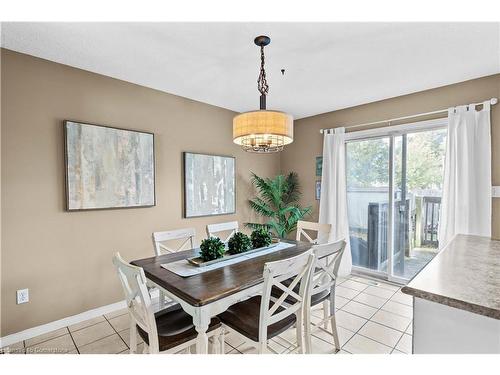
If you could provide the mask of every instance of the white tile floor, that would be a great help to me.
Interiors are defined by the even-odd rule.
[[[338,331],[342,349],[338,354],[390,354],[398,354],[411,353],[412,339],[412,298],[400,292],[398,286],[357,276],[353,276],[338,281],[336,302]],[[128,353],[129,337],[129,318],[126,310],[121,310],[67,327],[0,349],[2,352],[35,354],[40,353],[71,353],[75,354],[100,353],[105,354]],[[295,353],[294,345],[296,341],[295,329],[290,329],[279,336],[270,340],[270,345],[277,353]],[[245,343],[241,337],[233,331],[226,335],[226,345],[225,352],[229,354],[255,353],[255,349]],[[333,338],[323,331],[318,330],[313,333],[312,341],[313,353],[334,353]],[[317,306],[313,311],[313,322],[318,322],[322,316],[321,306]],[[140,351],[143,343],[139,337],[138,342]]]

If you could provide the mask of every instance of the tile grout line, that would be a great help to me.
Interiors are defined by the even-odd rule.
[[[75,330],[72,332],[76,332],[92,327],[100,323],[101,323],[107,319],[105,317],[103,321],[101,321],[97,322],[81,328]],[[71,334],[72,331],[69,328],[69,326],[66,327]],[[82,321],[81,323],[83,323]],[[104,318],[104,315],[103,316]]]
[[[384,346],[392,349],[391,352],[395,349],[397,345],[405,333],[390,327],[388,327],[384,325],[374,321],[371,321],[369,318],[360,328],[344,345],[346,345],[355,335],[359,335],[370,340],[371,340]],[[388,328],[393,329],[400,333],[401,333],[401,335],[394,347],[391,346],[381,342],[371,337],[369,337],[360,333],[361,329],[369,322],[373,322],[372,323],[381,325]]]
[[[406,333],[406,332],[410,326],[413,322],[413,317],[410,322],[406,328],[405,329],[404,333]],[[408,334],[411,335],[412,337],[412,334]]]
[[[374,297],[385,299],[385,297],[382,297],[366,292],[366,288],[367,289],[370,287],[378,288],[388,292],[392,292],[392,295],[387,299],[391,299],[400,289],[398,289],[395,291],[394,291],[377,286],[364,284],[365,285],[367,285],[363,290],[359,291],[360,290],[350,288],[347,286],[343,287],[352,290],[356,291],[359,293],[357,295],[353,297],[353,299],[359,296],[359,294],[363,293]]]
[[[343,349],[347,344],[359,331],[369,320],[365,318],[362,318],[366,320],[366,322],[356,331],[354,333],[344,344],[343,346],[342,344],[340,350],[344,350]],[[351,299],[343,297],[344,298],[349,300],[343,307],[353,300],[353,298],[354,298],[362,292],[358,292],[358,294],[357,294],[352,298]],[[341,327],[351,332],[354,332],[342,326]],[[341,308],[337,310],[341,310],[344,312],[349,313]],[[359,317],[358,315],[352,314],[353,315],[357,317]],[[344,280],[344,282],[350,279],[349,277],[348,279]],[[339,284],[340,286],[343,282],[340,284]],[[335,315],[337,312],[336,310]]]
[[[381,280],[375,281],[375,279],[366,279],[364,280],[369,280],[374,282],[376,284],[366,283],[362,281],[347,279],[349,280],[344,280],[346,281],[350,280],[357,283],[369,286],[378,287],[385,290],[392,291],[394,290],[387,288],[381,285],[386,284],[392,287],[396,287],[398,291],[399,290],[403,287],[402,286],[384,281],[379,281]],[[349,288],[350,287],[346,286],[346,288]],[[352,288],[350,288],[350,289],[354,289]]]
[[[354,333],[343,345],[342,344],[340,350],[344,350],[344,348],[349,342],[362,328],[362,327],[370,320],[366,319],[366,322],[362,324],[362,326],[356,331]],[[341,309],[338,310],[342,310],[343,312],[350,313]],[[353,300],[351,299],[348,303]],[[352,314],[355,316],[358,316],[354,314]],[[348,329],[344,327],[342,327],[345,329]],[[348,331],[353,332],[353,331],[348,330]],[[335,314],[337,313],[336,311]],[[365,319],[364,317],[363,319]]]
[[[372,308],[377,309],[377,310],[370,318],[366,318],[362,316],[356,314],[342,309],[343,308],[339,308],[338,310],[342,310],[344,312],[366,320],[383,326],[400,332],[406,333],[406,330],[412,322],[414,318],[409,318],[386,310],[382,310],[382,308],[385,304],[386,303],[379,308],[364,304],[365,305]],[[410,321],[403,332],[401,330],[376,321],[372,320],[373,316],[375,316],[380,311],[389,313],[405,319],[410,319]],[[357,302],[361,304],[363,304],[364,303],[357,301],[353,300],[351,301]],[[346,329],[348,328],[342,326],[340,326]],[[391,300],[389,298],[389,300],[387,302]]]
[[[41,341],[29,346],[26,346],[26,341],[29,341],[27,340],[22,340],[24,343],[24,347],[25,349],[33,347],[41,344],[51,340],[59,338],[69,333],[70,333],[68,327],[63,327],[59,329],[58,330],[59,330],[63,328],[66,328],[67,332],[63,334],[53,337]],[[35,339],[36,337],[34,337],[30,339]],[[52,332],[57,331],[57,330],[52,331]],[[50,333],[52,333],[51,332],[47,332]],[[39,335],[41,336],[43,335]]]
[[[281,353],[278,354],[289,354],[284,352],[296,345],[293,344],[286,347],[278,342],[278,341],[273,339],[275,339],[274,337],[272,338],[268,340],[273,340],[273,342],[282,347],[285,350]],[[242,354],[246,354],[238,350],[239,347],[241,347],[246,344],[246,342],[242,342],[241,344],[236,347],[234,347],[232,348]],[[228,345],[232,347],[232,345],[228,344],[226,345]],[[275,336],[275,337],[279,337],[280,335]]]
[[[76,332],[92,327],[107,320],[107,318],[103,315],[102,315],[104,319],[103,321],[97,322],[73,331],[69,330],[69,326],[63,327],[60,329],[65,328],[68,332],[54,337],[49,338],[45,340],[38,342],[35,344],[28,346],[26,346],[26,341],[28,340],[22,340],[23,342],[23,346],[25,350],[29,348],[33,347],[46,342],[52,340],[59,338],[67,334],[69,334],[78,352],[79,352],[79,350],[73,337],[73,333]],[[81,346],[84,346],[93,343],[101,339],[97,340],[93,341],[84,345]],[[102,338],[105,338],[111,336],[109,335],[104,337]],[[34,340],[37,337],[33,337]],[[121,316],[120,314],[119,316],[115,316],[117,317]],[[109,321],[107,322],[111,325]]]
[[[121,340],[130,351],[130,346],[128,345],[108,319],[107,317],[103,315],[104,318],[112,328]],[[108,337],[113,335],[110,335],[103,338],[101,339]],[[140,344],[137,344],[137,348],[139,345]],[[130,340],[131,340],[130,336],[129,339]],[[100,340],[95,340],[98,341]],[[114,353],[117,354],[119,353]],[[125,315],[124,313],[123,315]],[[120,316],[122,316],[121,314]],[[116,318],[115,316],[114,318]],[[129,318],[130,320],[130,317]]]
[[[279,354],[282,354],[293,346],[295,345],[290,345],[286,347],[279,342],[273,338],[272,338],[268,340],[272,340],[275,343],[280,346],[284,349],[282,353]],[[277,337],[280,335],[276,336]]]
[[[78,355],[79,353],[80,355],[80,351],[77,345],[76,344],[76,343],[70,330],[69,331],[69,327],[66,327],[69,333],[71,339],[76,349]]]
[[[396,350],[396,348],[399,343],[404,335],[404,332],[403,334],[399,339],[393,349],[394,350]]]
[[[95,343],[98,341],[102,340],[109,337],[113,336],[116,333],[112,333],[112,334],[105,336],[90,342],[80,346],[83,348],[85,346]],[[77,346],[78,352],[80,347]]]
[[[231,349],[229,352],[236,349],[235,347],[234,347],[230,344],[226,342],[224,343],[225,347],[226,345],[230,347]],[[225,353],[220,353],[223,354],[227,354]],[[226,351],[225,349],[224,351]]]
[[[397,346],[404,336],[406,334],[410,336],[413,336],[406,333],[406,330],[403,332],[403,334],[400,338],[396,344],[396,346],[394,348],[396,351],[397,349],[396,348]],[[410,323],[407,327],[406,329],[410,326],[409,325],[413,322],[410,322]],[[402,350],[398,350],[399,351],[403,352],[402,351]],[[405,353],[406,355],[406,352]]]
[[[394,301],[391,301],[391,298],[397,293],[394,293],[392,297],[388,299],[380,309],[381,309],[390,301],[397,304],[404,306],[409,307],[408,305],[402,304],[398,302]],[[395,312],[393,312],[393,314],[404,317],[410,319],[406,316],[402,315]],[[413,314],[411,320],[412,322],[413,320]],[[388,310],[383,310],[386,311]]]
[[[87,343],[83,345],[80,346],[83,348],[85,346],[92,344],[96,342],[112,336],[117,333],[119,337],[123,340],[121,337],[111,324],[103,314],[103,316],[105,320],[81,329],[74,331],[75,332],[81,331],[81,330],[92,327],[98,324],[105,322],[107,322],[115,332],[115,333],[110,334],[102,337],[93,341]],[[80,347],[77,346],[75,341],[75,345],[77,348],[78,352],[80,352]],[[71,332],[70,333],[70,334],[73,340],[73,338]],[[125,345],[128,349],[128,347],[125,342]],[[68,330],[69,332],[69,328],[67,326]]]
[[[58,338],[68,334],[69,332],[69,331],[68,327],[63,327],[52,331],[53,332],[58,331],[61,329],[66,328],[67,332],[68,333],[64,333],[61,335],[52,337],[48,339],[40,341],[35,344],[28,346],[26,346],[26,341],[29,341],[27,340],[21,340],[24,341],[24,349],[31,348],[31,347],[39,345],[51,340],[58,339]],[[33,337],[29,340],[35,339],[40,336],[35,336],[37,337]],[[52,333],[51,332],[47,332],[50,333]],[[44,335],[39,335],[42,336]]]
[[[362,318],[366,320],[366,322],[356,331],[354,333],[342,346],[341,344],[340,350],[345,350],[344,348],[347,344],[361,329],[369,320],[365,318]],[[353,298],[354,298],[362,292],[360,292],[357,294],[352,298],[351,299],[347,298],[345,298],[349,300],[343,307],[353,300]],[[343,328],[349,331],[350,332],[354,332],[342,326],[341,327]],[[348,312],[340,308],[340,309],[337,310],[341,310],[344,312],[351,314]],[[359,317],[358,315],[354,314],[351,315],[353,315],[357,317]],[[350,278],[346,280],[344,281],[346,281],[350,279]],[[337,312],[336,310],[335,315]]]
[[[383,343],[375,339],[364,335],[358,332],[357,334],[361,336],[371,340],[394,350],[397,345],[397,344],[401,338],[404,334],[404,332],[401,336],[396,343],[394,347],[391,346]],[[399,330],[398,332],[400,332]]]
[[[386,326],[377,322],[372,321],[371,318],[372,317],[386,304],[384,303],[379,309],[375,308],[371,306],[367,305],[365,306],[371,307],[377,310],[369,319],[365,318],[353,313],[351,313],[342,309],[343,308],[341,308],[337,310],[342,310],[343,312],[351,314],[355,316],[363,319],[367,321],[356,331],[354,333],[341,347],[339,350],[343,350],[349,353],[351,353],[343,348],[345,347],[345,346],[354,336],[358,334],[361,336],[374,341],[380,344],[392,349],[391,352],[396,348],[385,344],[366,336],[358,332],[369,322],[372,322],[376,324],[379,324],[385,327],[389,328],[394,329],[394,328]],[[342,297],[349,300],[343,307],[347,305],[350,301],[358,302],[353,300],[363,291],[357,291],[360,293],[356,294],[352,299]],[[331,344],[325,340],[311,333],[314,337],[326,343]],[[388,302],[392,297],[399,289],[398,289],[385,301]],[[342,326],[339,326],[350,332],[354,332]],[[291,345],[287,350],[291,348],[294,345]],[[397,330],[395,331],[402,332],[398,330]],[[349,280],[348,278],[347,280],[343,280],[345,281]],[[354,289],[349,288],[349,289],[354,290]],[[404,335],[404,332],[401,333]],[[402,335],[398,341],[400,340]]]
[[[354,300],[361,292],[359,293],[351,299],[350,298],[349,302],[353,301],[375,309],[378,310],[367,320],[371,320],[371,317],[381,310],[397,315],[400,317],[403,317],[408,319],[413,320],[413,318],[407,318],[409,317],[390,311],[381,309],[389,302],[392,302],[403,306],[410,307],[410,306],[400,303],[396,301],[391,301],[392,297],[399,291],[395,291],[384,303],[381,307],[377,308],[364,303],[359,301]],[[350,313],[356,316],[366,319],[368,319],[364,317],[356,314],[343,309],[348,303],[344,304],[339,310]],[[381,298],[383,297],[378,297]],[[391,328],[393,327],[388,327]]]
[[[338,310],[342,310],[344,312],[352,314],[352,315],[366,319],[366,321],[354,334],[354,335],[349,338],[344,345],[341,346],[341,350],[342,349],[351,341],[354,336],[358,334],[363,337],[367,338],[387,347],[391,348],[391,347],[385,344],[378,342],[378,341],[371,338],[363,335],[359,332],[368,322],[372,322],[377,324],[381,324],[376,322],[371,320],[371,319],[376,313],[380,311],[385,304],[396,294],[399,289],[395,291],[394,292],[380,308],[378,308],[376,312],[368,319],[365,318],[347,311],[342,308]],[[362,292],[359,292],[358,294],[351,299],[350,298],[350,302],[354,300],[352,299],[356,297]],[[391,354],[394,349],[395,349],[395,345],[391,350]],[[342,306],[345,307],[349,302]],[[413,317],[410,322],[409,324],[413,321]],[[402,331],[396,330],[400,333]],[[399,342],[402,336],[401,336],[399,340],[397,341]],[[392,327],[388,327],[386,328],[390,328]],[[345,327],[342,328],[346,329]],[[403,334],[404,336],[404,331]]]
[[[353,277],[357,277],[357,279],[352,280],[354,281],[361,284],[366,284],[364,285],[379,287],[386,290],[390,290],[392,293],[392,288],[388,288],[384,287],[386,285],[400,289],[404,286],[401,284],[396,283],[386,280],[378,279],[374,277],[366,276],[362,276],[364,277],[353,275]],[[364,280],[373,282],[373,284],[371,283],[363,282],[366,281]],[[359,281],[358,278],[359,279],[363,279],[363,281]]]

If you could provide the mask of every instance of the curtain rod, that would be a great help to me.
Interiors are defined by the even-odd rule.
[[[440,110],[424,113],[395,118],[384,120],[367,123],[359,124],[350,126],[346,126],[346,129],[351,129],[359,127],[363,127],[371,125],[381,124],[386,123],[419,117],[437,114],[446,112],[449,110],[447,109]],[[491,98],[489,101],[492,106],[498,103],[498,98]],[[469,104],[476,106],[481,105],[485,102],[475,103]],[[325,131],[331,129],[320,129],[320,133],[323,133]]]

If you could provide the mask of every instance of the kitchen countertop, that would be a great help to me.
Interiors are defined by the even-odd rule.
[[[403,287],[402,292],[413,296],[500,320],[500,241],[484,237],[468,235],[457,235],[427,266],[414,277],[407,286]]]

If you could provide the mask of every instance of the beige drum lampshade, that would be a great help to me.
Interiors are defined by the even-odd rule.
[[[265,110],[259,110],[240,114],[234,117],[233,122],[233,142],[242,146],[245,151],[263,153],[277,152],[282,150],[284,146],[293,142],[293,117],[285,113],[279,111]]]

